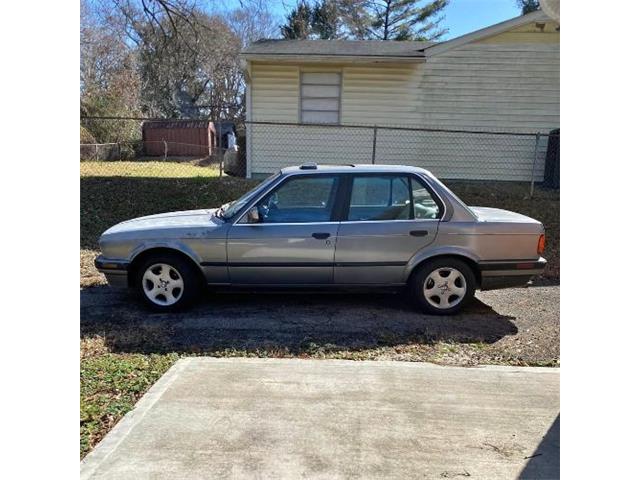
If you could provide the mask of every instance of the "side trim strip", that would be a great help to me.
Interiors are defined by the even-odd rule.
[[[335,265],[337,267],[368,267],[387,266],[391,266],[404,267],[406,264],[406,262],[336,262]]]
[[[253,262],[203,262],[199,265],[206,267],[292,267],[362,267],[393,266],[402,267],[406,265],[406,262],[261,262],[257,263]]]
[[[547,264],[546,260],[508,260],[510,261],[486,262],[479,262],[478,266],[481,271],[490,271],[513,270],[536,270],[544,268]]]

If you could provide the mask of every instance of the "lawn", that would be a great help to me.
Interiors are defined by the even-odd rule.
[[[94,269],[93,260],[97,254],[97,241],[100,234],[113,224],[135,217],[168,211],[215,207],[236,198],[255,185],[255,181],[225,176],[219,178],[217,169],[189,163],[167,162],[81,162],[81,276],[80,287],[90,287],[104,284],[104,277]],[[152,322],[143,322],[134,329],[124,327],[128,320],[124,312],[123,317],[104,319],[115,324],[111,335],[119,335],[121,343],[141,346],[135,354],[112,348],[104,331],[83,332],[81,340],[81,426],[80,453],[84,457],[146,391],[181,355],[200,352],[179,352],[171,349],[171,328]],[[549,262],[544,281],[559,282],[559,192],[537,189],[533,199],[528,199],[528,184],[498,183],[453,182],[446,182],[465,202],[471,205],[507,208],[541,220],[547,228],[547,250],[545,255]],[[321,358],[327,354],[312,345],[298,351],[282,351],[278,349],[236,349],[220,350],[215,354],[227,356],[308,356]],[[483,342],[461,345],[444,341],[435,344],[425,359],[433,361],[451,352],[469,351],[475,355],[487,346]],[[329,355],[337,358],[370,359],[368,349],[352,348]],[[167,346],[161,349],[145,349],[148,344]],[[405,346],[391,349],[413,349],[411,341]]]
[[[217,165],[201,166],[194,162],[185,161],[181,162],[175,161],[87,161],[80,163],[80,173],[81,177],[97,176],[98,177],[140,177],[165,178],[219,177],[220,173]]]

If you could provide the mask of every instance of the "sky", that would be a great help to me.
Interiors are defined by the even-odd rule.
[[[450,39],[500,22],[520,15],[520,10],[516,5],[516,0],[452,0],[444,12],[444,19],[441,26],[449,28],[449,32],[442,40]],[[274,14],[284,20],[285,15],[295,4],[296,0],[272,0]],[[239,0],[223,0],[221,3],[230,8],[237,6]]]
[[[441,25],[449,28],[449,34],[443,40],[450,39],[500,22],[520,15],[521,11],[516,5],[515,0],[451,0],[450,4],[444,11],[445,17]]]

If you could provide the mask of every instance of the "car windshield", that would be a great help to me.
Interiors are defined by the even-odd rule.
[[[223,205],[220,210],[220,216],[226,220],[231,218],[248,203],[249,200],[258,192],[266,189],[281,173],[277,172],[246,193],[238,199]]]

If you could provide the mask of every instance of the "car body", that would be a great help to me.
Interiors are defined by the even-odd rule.
[[[364,165],[331,166],[304,165],[282,169],[236,201],[217,209],[205,209],[153,215],[123,222],[108,229],[100,238],[101,254],[95,263],[111,285],[138,288],[150,305],[161,310],[178,308],[186,304],[184,274],[190,277],[190,284],[239,287],[412,287],[416,296],[437,292],[422,302],[426,310],[433,313],[456,313],[478,288],[485,290],[526,285],[532,277],[543,272],[546,262],[541,256],[544,244],[544,227],[540,222],[520,214],[500,209],[468,206],[426,169],[407,166]],[[179,259],[181,272],[170,259]],[[443,298],[455,289],[460,295]],[[178,284],[173,293],[169,289]]]

